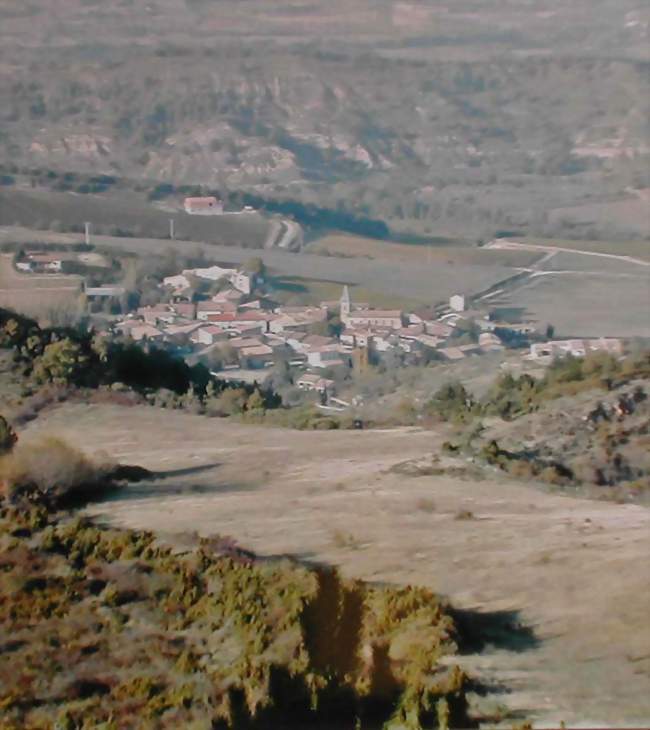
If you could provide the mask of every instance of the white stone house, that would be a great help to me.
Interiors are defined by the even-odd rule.
[[[466,301],[464,295],[456,294],[451,296],[449,301],[449,305],[451,309],[457,312],[461,312],[465,311],[466,307]]]

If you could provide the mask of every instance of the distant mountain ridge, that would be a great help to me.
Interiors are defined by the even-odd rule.
[[[0,9],[0,100],[0,162],[10,165],[113,174],[183,184],[199,184],[346,210],[429,233],[439,228],[477,236],[504,226],[520,226],[540,233],[574,227],[579,235],[591,222],[569,223],[552,210],[649,186],[647,40],[650,15],[637,0],[570,3],[569,7],[538,2],[524,8],[501,0],[478,12],[469,0],[453,4],[356,1],[348,3],[309,0],[297,6],[289,2],[174,0],[106,6],[93,0],[68,0],[50,14],[35,5]],[[643,222],[626,218],[595,224],[603,234],[643,231]]]

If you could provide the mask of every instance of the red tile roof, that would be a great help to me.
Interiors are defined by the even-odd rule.
[[[218,203],[217,197],[212,196],[206,197],[189,197],[185,199],[184,204],[186,207],[190,207],[196,209],[202,208],[205,209],[215,207]]]

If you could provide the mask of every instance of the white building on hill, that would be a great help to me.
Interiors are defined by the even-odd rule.
[[[465,311],[466,307],[466,303],[464,295],[457,294],[450,297],[449,305],[452,310],[456,312],[461,312]]]

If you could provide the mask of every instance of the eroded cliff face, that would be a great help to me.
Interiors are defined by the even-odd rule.
[[[155,0],[143,6],[126,2],[108,7],[92,0],[67,0],[46,14],[37,5],[0,9],[0,161],[24,166],[116,174],[169,182],[253,189],[264,194],[287,194],[330,206],[345,205],[386,220],[468,220],[470,215],[495,226],[542,220],[546,211],[597,196],[644,186],[643,162],[647,160],[647,78],[642,63],[649,19],[636,0],[619,3],[601,0],[598,13],[580,11],[580,2],[545,13],[501,1],[480,12],[462,2],[451,7],[357,0],[344,4],[313,0],[300,4],[190,0]]]

